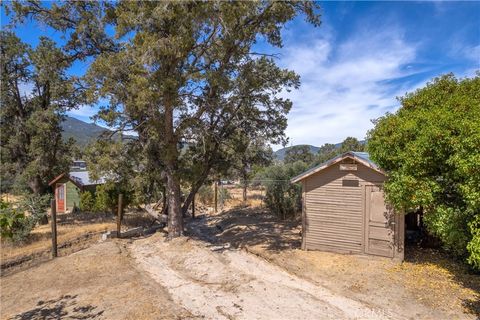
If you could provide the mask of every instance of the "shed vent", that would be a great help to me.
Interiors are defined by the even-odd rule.
[[[342,186],[345,187],[359,187],[359,180],[348,179],[344,179],[343,181],[342,179]]]

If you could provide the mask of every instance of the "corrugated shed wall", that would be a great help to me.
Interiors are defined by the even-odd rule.
[[[340,162],[307,178],[305,182],[305,204],[306,230],[305,249],[315,249],[354,253],[363,253],[362,243],[364,238],[363,227],[363,201],[362,184],[381,182],[386,178],[381,174],[361,164],[357,164],[357,171],[341,171]],[[352,162],[346,159],[345,163]]]

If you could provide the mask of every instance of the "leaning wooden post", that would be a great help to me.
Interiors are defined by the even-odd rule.
[[[194,193],[192,200],[192,217],[194,220],[195,216],[195,195]]]
[[[58,256],[57,245],[57,234],[56,215],[56,204],[55,199],[51,199],[51,222],[52,242],[52,257],[54,258]]]
[[[215,213],[217,213],[218,203],[218,192],[217,181],[215,181],[214,186],[214,205]]]
[[[118,202],[117,221],[117,237],[120,238],[121,238],[121,222],[122,218],[123,202],[123,194],[119,194],[118,198]]]

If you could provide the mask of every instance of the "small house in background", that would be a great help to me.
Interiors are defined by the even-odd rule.
[[[383,184],[386,178],[385,174],[375,163],[370,160],[368,153],[362,152],[347,152],[332,159],[301,174],[291,180],[292,183],[302,182],[302,250],[321,250],[345,253],[376,255],[404,260],[404,228],[405,218],[403,214],[396,213],[384,202]]]
[[[74,160],[71,167],[70,166],[70,171],[86,171],[87,169],[86,161],[80,160]]]
[[[54,189],[56,204],[56,208],[59,213],[71,212],[73,208],[79,206],[80,198],[80,192],[87,191],[95,192],[97,186],[105,183],[105,179],[93,180],[91,179],[88,171],[70,171],[72,172],[61,174],[54,179],[48,184]]]

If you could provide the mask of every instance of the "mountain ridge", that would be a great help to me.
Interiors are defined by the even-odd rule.
[[[94,123],[89,123],[70,116],[66,116],[64,121],[61,123],[62,131],[62,136],[64,140],[68,140],[69,138],[73,138],[76,142],[79,147],[84,147],[91,142],[99,138],[98,137],[106,132],[112,132],[107,128],[102,127]],[[123,137],[133,137],[135,136],[123,135]],[[119,136],[116,133],[115,136]]]

